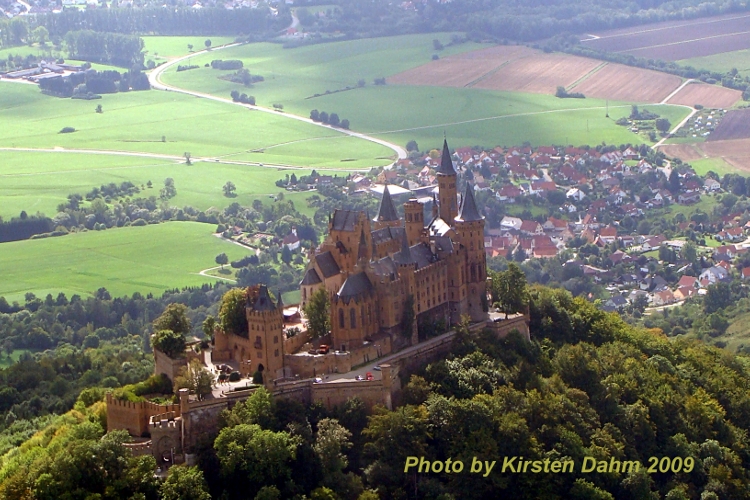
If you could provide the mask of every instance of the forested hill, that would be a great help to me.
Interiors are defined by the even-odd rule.
[[[403,391],[401,405],[393,411],[381,410],[369,415],[356,399],[330,413],[317,404],[307,408],[295,402],[273,400],[262,390],[223,416],[223,430],[206,443],[197,468],[172,467],[165,482],[155,480],[149,468],[156,465],[152,458],[130,459],[118,433],[102,439],[102,406],[85,393],[73,412],[0,460],[0,499],[51,498],[75,491],[73,498],[195,498],[261,499],[280,498],[360,499],[476,499],[508,497],[522,499],[750,499],[750,408],[748,359],[697,343],[669,340],[657,330],[636,329],[580,298],[574,299],[565,291],[534,287],[528,292],[533,342],[528,343],[515,334],[500,343],[488,332],[473,336],[462,326],[452,355],[413,375]],[[408,456],[472,463],[473,458],[498,462],[491,474],[403,472]],[[569,459],[578,464],[574,473],[501,472],[503,457],[522,457],[526,460]],[[603,461],[617,460],[638,461],[644,465],[638,472],[580,471],[584,456]],[[653,458],[668,457],[672,471],[648,473]]]
[[[420,2],[391,2],[387,0],[347,0],[338,2],[336,9],[328,9],[332,15],[314,19],[312,15],[298,12],[301,22],[324,31],[337,31],[378,36],[397,33],[447,31],[464,31],[474,39],[533,41],[564,33],[580,33],[674,19],[684,19],[747,10],[747,4],[731,0],[679,0],[675,1],[657,0],[638,0],[634,1],[614,0],[466,0],[447,2],[428,0]],[[330,1],[319,0],[317,3],[331,5]]]

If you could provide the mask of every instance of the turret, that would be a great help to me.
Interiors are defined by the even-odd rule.
[[[444,140],[440,166],[437,171],[439,207],[439,217],[450,224],[457,215],[457,192],[456,188],[457,174],[454,168],[449,149],[447,144],[447,140]]]
[[[424,228],[424,218],[423,205],[413,198],[404,204],[405,220],[405,228],[409,246],[410,245],[415,245],[420,241]]]
[[[387,184],[386,183],[379,208],[378,213],[373,220],[373,225],[375,230],[390,226],[391,227],[396,227],[401,225],[401,222],[399,218]]]
[[[468,310],[470,316],[473,321],[480,321],[486,318],[486,257],[484,249],[484,228],[485,222],[478,210],[471,185],[467,183],[465,192],[463,196],[459,214],[455,217],[454,222],[459,241],[466,251],[466,265],[464,269],[465,283],[467,284],[469,297]]]

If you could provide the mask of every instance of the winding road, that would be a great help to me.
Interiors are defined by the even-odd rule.
[[[158,90],[175,92],[224,103],[239,106],[288,118],[324,128],[337,133],[369,141],[386,147],[394,151],[399,160],[408,157],[407,151],[402,147],[387,141],[364,134],[316,122],[309,118],[277,111],[273,109],[260,106],[236,102],[229,99],[218,97],[214,95],[181,88],[164,83],[161,79],[162,74],[168,69],[192,57],[203,53],[212,52],[241,45],[240,43],[233,43],[209,49],[206,49],[173,59],[153,69],[148,75],[152,88]]]

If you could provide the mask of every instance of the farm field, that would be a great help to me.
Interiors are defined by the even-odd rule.
[[[368,168],[389,163],[390,149],[367,141],[351,138],[341,142],[342,133],[267,113],[250,111],[241,107],[180,94],[157,91],[120,93],[106,96],[95,103],[103,106],[104,113],[94,113],[95,104],[90,101],[54,98],[41,94],[35,86],[4,82],[0,86],[0,121],[14,125],[0,129],[0,147],[91,149],[143,152],[181,157],[187,151],[195,158],[244,153],[247,161],[274,164],[335,168],[342,168],[341,160],[347,160],[345,168]],[[73,127],[77,132],[65,134],[58,133],[65,127]],[[322,144],[328,140],[336,140],[335,147],[326,147]],[[305,143],[314,138],[318,147],[311,148]],[[266,149],[283,143],[282,149]],[[265,153],[250,153],[254,150],[265,150]],[[299,150],[296,144],[305,144]]]
[[[0,247],[0,266],[3,270],[3,279],[0,283],[0,296],[5,296],[9,302],[16,300],[22,302],[25,293],[32,292],[39,297],[63,292],[69,297],[74,294],[90,295],[103,286],[115,297],[135,292],[161,294],[165,289],[188,286],[196,286],[214,279],[198,275],[201,270],[215,266],[215,256],[225,252],[230,260],[236,260],[248,254],[246,249],[212,236],[215,226],[190,222],[171,222],[162,224],[80,233],[53,238],[4,243]]]
[[[6,218],[17,216],[23,210],[31,214],[41,212],[51,217],[57,212],[56,207],[65,200],[69,194],[77,193],[83,195],[93,188],[105,184],[129,181],[138,186],[144,186],[150,181],[154,184],[152,189],[145,188],[137,196],[157,196],[165,178],[174,178],[177,196],[169,200],[170,205],[181,207],[188,205],[203,210],[213,207],[221,209],[234,202],[249,206],[253,200],[260,197],[264,203],[273,202],[267,196],[284,191],[275,186],[275,182],[291,171],[245,165],[236,165],[211,162],[195,162],[191,167],[176,161],[118,156],[64,153],[0,151],[0,216]],[[315,212],[307,206],[305,199],[310,195],[284,192],[287,199],[293,200],[297,210],[311,217]],[[229,180],[237,186],[236,197],[228,198],[223,195],[222,187]],[[310,170],[293,170],[297,176],[309,174]]]
[[[734,171],[750,172],[750,138],[744,139],[707,141],[698,143],[686,144],[671,144],[663,146],[659,149],[669,156],[677,157],[692,164],[698,162],[697,165],[707,167],[707,170],[728,165]]]
[[[750,76],[750,49],[745,49],[728,52],[724,52],[702,57],[693,57],[676,61],[681,64],[692,66],[698,69],[705,69],[711,71],[722,73],[728,72],[733,68],[737,69],[739,74],[743,76]]]
[[[681,84],[681,78],[674,75],[616,64],[609,63],[573,87],[573,92],[580,92],[587,96],[593,97],[635,102],[660,102],[665,98]]]
[[[683,21],[672,21],[609,31],[593,33],[594,37],[582,41],[582,45],[598,50],[625,53],[638,57],[653,58],[673,61],[714,55],[720,53],[746,49],[750,44],[750,13],[736,13],[720,16]]]
[[[450,137],[452,144],[511,145],[531,141],[534,145],[556,143],[641,143],[640,137],[604,118],[605,101],[595,99],[558,99],[551,95],[433,86],[396,85],[397,75],[426,61],[434,51],[430,36],[408,36],[340,43],[330,43],[288,50],[269,44],[249,44],[220,51],[222,58],[242,59],[251,73],[263,75],[266,80],[245,91],[253,95],[259,105],[283,104],[286,111],[305,116],[313,109],[335,113],[351,121],[353,130],[366,133],[403,145],[413,138],[423,149],[440,146],[444,132]],[[224,72],[202,67],[194,70],[178,72],[169,68],[162,80],[168,84],[225,97],[234,89],[246,90],[239,86],[217,78]],[[465,59],[475,66],[488,67],[485,58],[507,58],[534,51],[525,47],[501,46],[444,57],[434,63],[456,58]],[[626,103],[610,102],[610,116],[617,120],[630,107]],[[201,64],[218,57],[217,53],[190,58],[190,64]],[[371,85],[372,78],[386,76],[387,85]],[[473,43],[449,48],[456,50],[479,47]],[[442,78],[458,78],[445,69]],[[685,117],[685,109],[676,108],[675,114]],[[357,84],[359,77],[367,82],[361,89]],[[347,86],[353,87],[349,90],[334,92]]]
[[[739,110],[731,110],[723,118],[715,130],[707,139],[707,141],[719,141],[737,139],[745,139],[750,138],[750,109],[741,109]]]
[[[705,175],[707,172],[712,171],[722,175],[729,173],[737,173],[737,169],[725,161],[721,158],[706,158],[689,162],[690,164],[699,175]]]
[[[678,104],[692,106],[699,104],[707,108],[721,109],[726,108],[730,108],[735,104],[742,99],[742,92],[716,85],[711,85],[700,83],[691,83],[683,88],[668,100],[669,104]]]
[[[233,42],[235,37],[217,36],[142,36],[146,53],[146,60],[158,56],[159,59],[181,56],[189,53],[188,44],[193,45],[193,51],[204,50],[206,39],[211,40],[212,47],[215,47]]]

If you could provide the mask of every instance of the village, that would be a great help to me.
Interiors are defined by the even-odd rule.
[[[568,275],[588,277],[608,293],[589,299],[600,299],[602,309],[617,312],[633,306],[641,310],[679,304],[696,294],[705,294],[708,286],[721,281],[750,278],[750,259],[746,260],[750,222],[744,206],[744,183],[737,188],[736,176],[727,176],[723,181],[716,173],[700,176],[688,165],[642,147],[566,148],[551,146],[486,149],[457,148],[452,157],[460,178],[472,185],[479,206],[487,220],[484,245],[489,264],[498,256],[524,263],[534,259],[559,258]],[[435,168],[439,168],[440,157],[433,151],[422,155],[413,153],[409,159],[399,160],[392,168],[349,176],[346,189],[350,196],[379,196],[386,184],[394,197],[415,197],[429,209],[436,186]],[[315,179],[315,186],[331,184],[335,179],[321,175]],[[298,184],[288,188],[297,190],[316,187]],[[283,244],[296,242],[292,234]],[[728,177],[732,186],[722,186]]]

